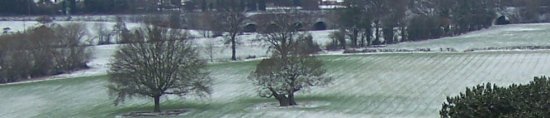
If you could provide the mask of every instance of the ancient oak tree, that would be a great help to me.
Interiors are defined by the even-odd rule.
[[[300,26],[304,26],[303,21],[308,16],[298,13],[289,13],[287,14],[276,14],[270,18],[271,20],[264,31],[261,31],[262,35],[259,40],[267,43],[270,48],[273,49],[273,54],[271,58],[262,60],[257,66],[255,71],[254,71],[249,75],[248,79],[252,81],[254,85],[258,87],[259,96],[269,98],[273,97],[278,100],[281,106],[288,106],[297,105],[294,97],[296,92],[315,86],[323,86],[329,84],[332,80],[332,78],[325,76],[326,71],[323,67],[323,62],[310,55],[312,51],[308,51],[303,47],[310,47],[307,42],[311,42],[306,39],[312,40],[310,35],[309,37],[307,32],[300,31]]]
[[[279,101],[280,106],[288,106],[297,105],[295,98],[295,92],[314,86],[323,86],[329,84],[332,80],[332,78],[323,76],[327,72],[323,67],[323,62],[313,57],[303,57],[299,56],[297,57],[289,57],[288,59],[284,60],[278,57],[273,57],[269,59],[265,59],[260,62],[257,66],[256,70],[250,74],[249,79],[253,81],[254,85],[258,86],[258,95],[261,97],[265,97],[269,98],[273,97]]]
[[[126,99],[133,97],[150,97],[154,99],[155,105],[154,112],[160,112],[160,100],[161,96],[171,94],[182,96],[191,94],[201,96],[206,96],[210,94],[212,81],[206,69],[206,62],[199,57],[195,48],[188,43],[186,34],[176,30],[168,30],[160,28],[153,28],[149,27],[145,29],[137,31],[131,35],[132,43],[121,46],[114,56],[109,73],[109,84],[108,86],[110,94],[115,97],[115,105],[122,102]]]

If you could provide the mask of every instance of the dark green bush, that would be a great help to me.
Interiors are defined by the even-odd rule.
[[[507,87],[501,87],[488,83],[484,85],[479,85],[471,88],[467,88],[465,92],[453,97],[447,97],[446,101],[443,105],[440,114],[442,118],[457,117],[462,118],[466,117],[467,118],[535,118],[550,117],[550,80],[546,77],[535,77],[534,81],[524,85],[518,85],[514,84]]]

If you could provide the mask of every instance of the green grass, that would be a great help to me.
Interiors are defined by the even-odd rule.
[[[481,53],[395,54],[359,55],[351,56],[320,56],[328,70],[328,74],[336,79],[334,83],[326,87],[316,88],[298,93],[298,104],[313,101],[328,103],[328,105],[310,108],[266,109],[252,109],[256,105],[276,102],[275,100],[257,97],[254,88],[246,78],[258,61],[213,64],[209,66],[212,75],[215,79],[212,96],[206,99],[187,98],[182,100],[171,97],[165,99],[161,106],[164,109],[175,109],[186,108],[192,111],[182,117],[325,117],[438,117],[438,111],[446,96],[454,95],[468,87],[486,82],[490,82],[502,85],[507,85],[513,83],[524,83],[530,81],[532,77],[550,73],[550,66],[546,66],[550,61],[550,51],[534,51],[532,52],[485,52]],[[46,81],[32,83],[9,85],[0,85],[0,117],[77,117],[82,118],[111,117],[131,111],[152,111],[152,99],[132,99],[119,106],[113,106],[112,99],[107,94],[106,84],[107,76],[98,76]]]

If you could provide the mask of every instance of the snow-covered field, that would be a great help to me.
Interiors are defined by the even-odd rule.
[[[185,108],[194,109],[184,117],[324,117],[328,118],[343,117],[437,117],[441,104],[447,95],[455,95],[466,87],[472,86],[486,82],[491,82],[500,85],[506,85],[514,83],[524,83],[532,80],[533,76],[546,75],[550,74],[550,66],[543,65],[550,63],[550,51],[532,51],[530,52],[490,52],[468,53],[433,53],[411,54],[386,54],[343,56],[320,56],[326,63],[329,74],[337,79],[333,84],[325,88],[317,88],[299,94],[298,102],[313,107],[297,108],[274,108],[256,109],[258,105],[275,102],[275,99],[266,99],[257,97],[254,88],[246,78],[257,61],[214,64],[209,67],[215,80],[214,87],[214,93],[208,99],[200,100],[190,98],[180,101],[172,98],[163,104],[163,108]],[[151,99],[131,100],[121,106],[112,106],[112,99],[108,97],[105,86],[107,81],[105,76],[89,77],[47,81],[23,84],[7,85],[0,85],[0,116],[7,117],[112,117],[121,113],[138,110],[151,110]]]
[[[430,48],[433,50],[438,50],[441,48],[453,48],[459,51],[462,51],[473,48],[503,47],[518,46],[550,46],[550,23],[539,23],[537,24],[515,24],[500,26],[494,26],[487,29],[472,32],[462,35],[454,37],[450,37],[424,41],[414,42],[407,42],[394,45],[390,45],[386,48],[406,48],[410,49],[421,48]]]
[[[256,108],[260,106],[272,103],[275,99],[265,99],[257,97],[254,88],[246,78],[253,69],[257,61],[236,62],[227,63],[223,62],[231,57],[230,48],[224,44],[223,38],[199,38],[193,40],[200,48],[212,41],[215,46],[215,58],[217,62],[209,66],[215,81],[213,95],[205,100],[200,100],[189,98],[183,101],[177,100],[172,97],[165,98],[164,108],[189,108],[193,110],[184,117],[341,117],[438,117],[438,111],[446,96],[454,95],[468,87],[487,82],[491,82],[500,85],[508,85],[514,83],[524,83],[532,80],[532,76],[550,75],[550,66],[546,66],[550,61],[550,51],[516,51],[461,53],[407,53],[352,55],[343,55],[339,52],[331,52],[319,57],[326,61],[327,72],[337,80],[333,84],[325,88],[317,88],[299,95],[298,102],[313,107],[281,108]],[[0,86],[0,117],[12,118],[27,117],[112,117],[125,112],[151,109],[151,100],[131,100],[126,104],[116,107],[112,105],[112,99],[108,97],[105,86],[107,82],[105,74],[112,55],[119,45],[103,45],[90,47],[94,50],[94,58],[89,64],[91,69],[47,78],[52,80],[15,83]],[[461,36],[418,42],[410,42],[387,46],[387,48],[431,48],[435,49],[444,48],[454,48],[460,51],[472,48],[499,47],[517,46],[550,45],[550,24],[517,24],[519,25],[496,26],[485,30],[469,33]],[[252,41],[258,34],[240,35],[240,44],[237,49],[238,57],[242,59],[252,55],[259,57],[268,55],[268,50],[258,42]],[[0,21],[0,28],[9,27],[16,31],[21,31],[25,29],[21,21],[12,21],[6,22]],[[330,31],[311,31],[315,41],[321,44],[328,42],[328,35]],[[104,23],[110,28],[115,23],[109,22],[85,22],[90,27]],[[130,28],[139,26],[139,24],[127,24]],[[31,22],[24,22],[25,26],[32,26]],[[198,31],[191,31],[192,34],[198,34]]]

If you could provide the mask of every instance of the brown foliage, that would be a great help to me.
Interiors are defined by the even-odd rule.
[[[69,24],[66,26],[56,26],[50,27],[42,26],[22,33],[18,33],[0,36],[0,83],[19,81],[36,77],[58,74],[85,68],[90,55],[82,41],[86,34],[84,26],[80,24]]]

